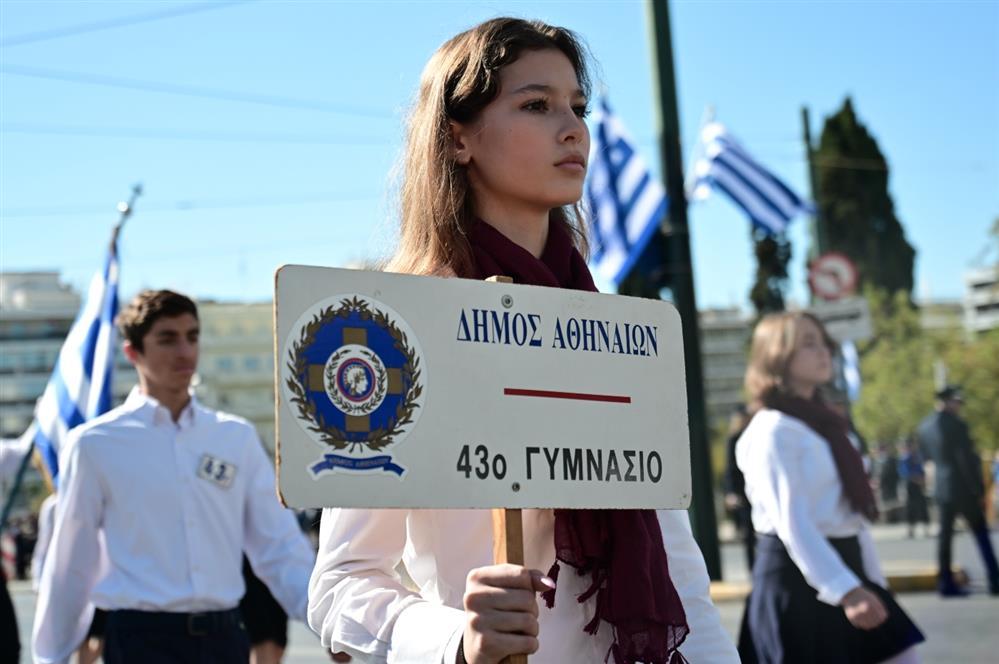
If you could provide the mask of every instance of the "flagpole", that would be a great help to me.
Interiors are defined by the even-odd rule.
[[[667,266],[674,303],[681,317],[685,363],[693,493],[691,511],[693,531],[704,558],[710,578],[716,580],[721,579],[721,568],[706,418],[698,319],[687,218],[687,201],[684,189],[683,165],[681,151],[677,96],[671,39],[668,0],[652,0],[649,4],[649,19],[653,45],[660,145],[668,208],[661,238],[667,258]]]
[[[802,106],[801,111],[804,143],[808,169],[809,197],[812,201],[816,201],[816,169],[814,159],[814,152],[811,135],[809,110],[807,106]],[[816,205],[812,218],[812,226],[813,244],[809,262],[824,253],[826,246],[826,239],[819,209]]]
[[[120,233],[129,217],[131,216],[135,202],[142,193],[142,187],[141,182],[134,185],[128,201],[119,202],[117,208],[121,215],[112,232],[111,244],[110,248],[113,254],[117,255],[117,243]]]
[[[4,529],[16,498],[20,490],[26,470],[35,449],[35,440],[36,422],[33,421],[24,435],[31,435],[31,441],[18,469],[11,491],[0,514],[0,533]],[[135,184],[128,201],[119,202],[117,208],[120,214],[119,219],[113,229],[109,248],[113,256],[117,256],[117,243],[120,233],[133,210],[135,202],[142,192],[142,184]]]
[[[697,163],[704,154],[704,143],[702,139],[702,133],[704,128],[710,123],[714,122],[715,116],[715,109],[713,104],[707,104],[703,112],[694,142],[694,147],[688,160],[688,166],[685,178],[685,190],[688,200],[694,196],[694,186],[697,178],[696,169]]]

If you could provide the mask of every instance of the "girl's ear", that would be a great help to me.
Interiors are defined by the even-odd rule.
[[[458,164],[463,166],[467,166],[471,159],[471,154],[465,140],[466,129],[463,125],[451,120],[450,125],[452,140],[453,157]]]

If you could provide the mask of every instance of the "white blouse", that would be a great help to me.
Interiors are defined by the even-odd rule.
[[[349,653],[357,663],[453,664],[464,627],[463,598],[467,574],[471,569],[492,564],[492,524],[489,510],[384,510],[328,509],[323,512],[318,560],[309,585],[309,624],[320,635],[324,647]],[[691,631],[680,650],[690,662],[738,663],[738,656],[709,597],[709,581],[701,554],[693,538],[686,511],[662,511],[658,513],[671,577],[681,598]],[[595,613],[595,597],[581,604],[575,599],[589,586],[589,577],[579,577],[569,565],[561,564],[554,609],[548,609],[539,597],[540,650],[529,659],[537,664],[572,662],[603,662],[613,641],[610,627],[603,623],[595,636],[584,634],[583,627]],[[526,566],[547,572],[555,558],[553,539],[554,515],[551,510],[523,510]],[[420,591],[406,589],[395,570],[401,559]]]
[[[827,538],[857,536],[860,542],[865,574],[874,582],[886,586],[866,520],[848,505],[829,444],[802,421],[776,410],[764,409],[755,415],[736,444],[736,462],[745,477],[746,494],[750,502],[753,526],[757,532],[777,535],[808,583],[818,591],[818,599],[836,606],[845,594],[860,585],[860,580],[844,563]]]

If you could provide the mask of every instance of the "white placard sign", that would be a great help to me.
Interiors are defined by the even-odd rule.
[[[284,266],[277,271],[275,303],[279,494],[292,507],[535,508],[687,508],[691,494],[688,428],[680,317],[672,304],[653,300],[529,286],[303,266]]]
[[[859,297],[842,300],[816,303],[811,309],[814,315],[821,320],[831,337],[841,343],[847,341],[859,342],[869,340],[873,334],[873,327],[867,300]]]

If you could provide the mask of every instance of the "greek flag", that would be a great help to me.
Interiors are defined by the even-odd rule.
[[[117,338],[114,322],[118,309],[118,276],[119,270],[116,245],[112,242],[102,270],[94,275],[83,305],[62,347],[52,374],[36,408],[35,419],[38,428],[35,438],[35,444],[56,487],[59,468],[58,461],[60,452],[70,429],[109,410],[112,397],[112,374]]]
[[[598,273],[617,288],[643,256],[650,240],[657,234],[666,211],[666,197],[660,182],[651,176],[645,163],[637,152],[621,121],[612,113],[606,99],[602,99],[594,117],[595,129],[591,153],[587,195],[590,211],[591,264]]]
[[[857,349],[853,341],[846,341],[841,344],[841,353],[843,365],[843,375],[847,394],[850,401],[855,402],[859,398],[862,385],[859,356]]]
[[[713,122],[704,126],[701,132],[702,157],[695,162],[695,174],[692,199],[706,199],[712,188],[720,189],[749,216],[754,226],[761,229],[770,236],[783,232],[792,218],[800,213],[808,213],[814,210],[813,206],[799,197],[779,179],[753,159],[720,123]]]

